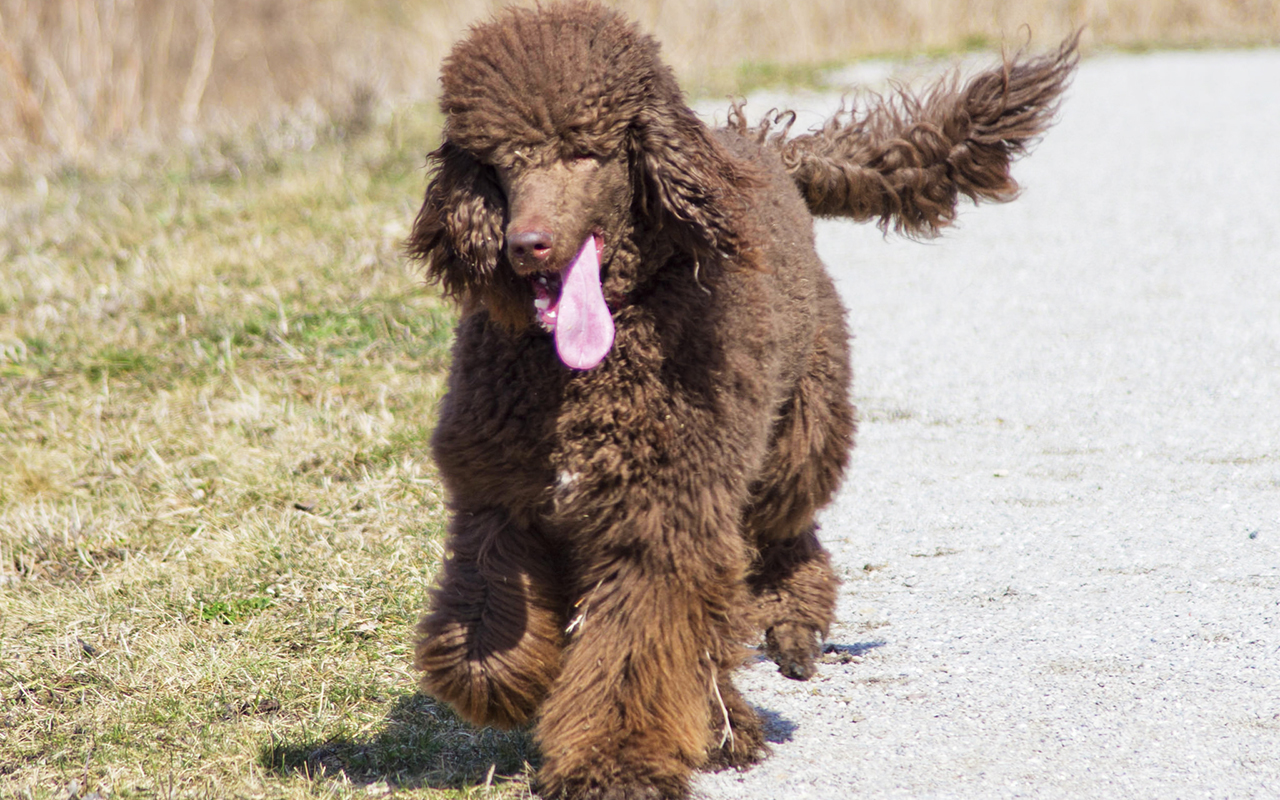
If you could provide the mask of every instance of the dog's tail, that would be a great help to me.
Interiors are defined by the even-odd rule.
[[[899,87],[890,97],[876,97],[867,109],[844,108],[819,129],[789,139],[787,134],[795,115],[789,112],[775,113],[755,127],[748,127],[739,104],[730,113],[730,126],[777,151],[814,215],[832,217],[846,216],[861,221],[877,218],[879,226],[912,236],[932,236],[955,219],[959,194],[978,200],[1009,201],[1020,190],[1009,168],[1052,123],[1078,61],[1079,31],[1064,41],[1055,54],[1026,59],[1021,52],[959,86],[957,74],[942,80],[918,97]]]

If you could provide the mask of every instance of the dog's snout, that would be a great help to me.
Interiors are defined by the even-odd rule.
[[[549,231],[541,229],[531,229],[513,232],[508,234],[508,246],[509,254],[513,261],[522,266],[535,267],[545,262],[552,251],[554,244],[554,237]]]

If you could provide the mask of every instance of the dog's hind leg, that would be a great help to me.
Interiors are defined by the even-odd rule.
[[[451,550],[431,597],[429,610],[419,624],[414,663],[423,673],[420,684],[425,691],[451,704],[462,717],[476,724],[512,727],[530,721],[559,672],[563,638],[565,602],[557,591],[557,570],[550,551],[539,535],[517,527],[502,510],[492,509],[476,514],[459,513],[453,521],[448,544]]]
[[[787,677],[806,680],[815,673],[815,660],[834,617],[838,580],[832,570],[829,555],[818,541],[813,515],[831,499],[839,484],[856,429],[855,412],[848,398],[849,379],[848,350],[841,326],[830,325],[819,331],[808,372],[798,383],[792,398],[784,405],[774,429],[766,462],[752,489],[752,500],[744,516],[744,529],[757,550],[747,580],[755,605],[755,625],[765,632],[766,651]],[[829,314],[839,315],[839,308],[827,308]]]
[[[775,539],[763,544],[748,581],[755,603],[759,627],[764,628],[766,654],[777,663],[781,674],[797,680],[807,680],[816,673],[815,661],[834,618],[838,581],[831,568],[829,555],[818,541],[813,525],[803,533],[789,539]]]

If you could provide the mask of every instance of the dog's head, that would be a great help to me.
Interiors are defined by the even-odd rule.
[[[511,9],[475,28],[454,49],[442,67],[444,141],[428,158],[434,171],[408,243],[410,254],[425,261],[429,276],[468,307],[484,307],[495,321],[512,328],[540,325],[554,331],[560,356],[569,366],[588,369],[604,357],[613,336],[609,305],[619,306],[658,265],[644,263],[643,243],[657,238],[709,265],[739,252],[736,219],[750,170],[726,152],[686,105],[672,73],[658,58],[658,44],[616,13],[593,3],[569,2],[528,9]]]

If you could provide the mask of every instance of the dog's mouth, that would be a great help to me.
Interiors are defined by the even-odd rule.
[[[562,278],[560,273],[556,272],[535,274],[531,279],[535,297],[534,306],[539,324],[548,332],[554,332],[556,325],[559,299],[562,285]]]
[[[611,314],[603,296],[600,263],[603,243],[599,233],[591,233],[583,242],[576,256],[560,271],[533,274],[530,279],[534,297],[535,314],[540,325],[553,335],[558,355],[564,364],[573,369],[588,370],[600,365],[613,345],[615,330]]]

